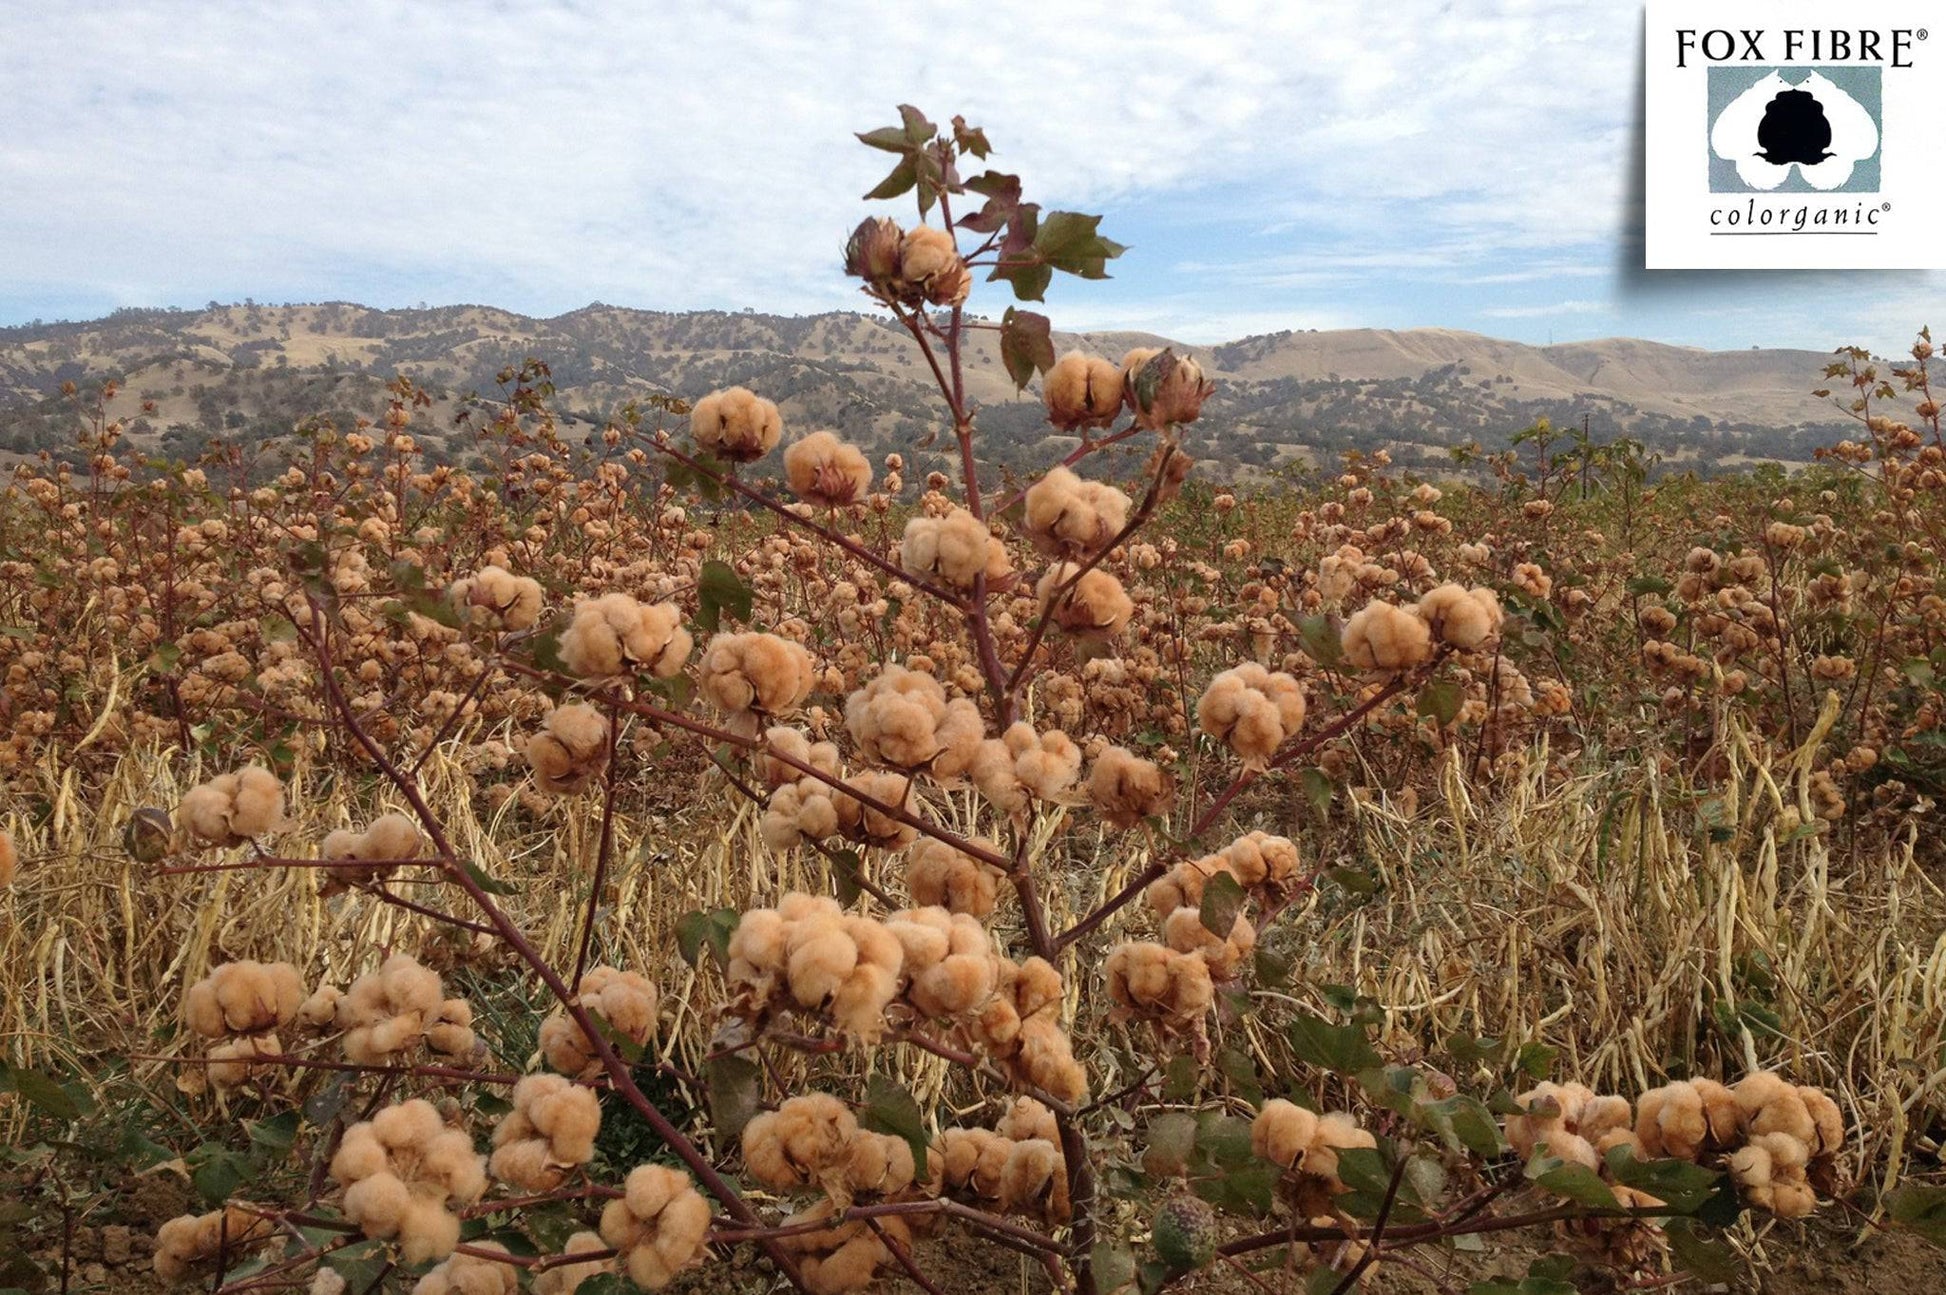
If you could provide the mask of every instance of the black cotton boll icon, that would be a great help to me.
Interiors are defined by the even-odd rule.
[[[1763,147],[1760,156],[1773,165],[1785,165],[1795,162],[1806,166],[1815,165],[1834,155],[1828,150],[1834,134],[1822,105],[1814,95],[1800,88],[1779,92],[1767,105],[1757,131],[1757,142]]]

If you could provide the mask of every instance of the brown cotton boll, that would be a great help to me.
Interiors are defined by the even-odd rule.
[[[1251,1131],[1252,1149],[1257,1156],[1288,1169],[1298,1166],[1317,1133],[1318,1116],[1312,1112],[1282,1098],[1267,1100],[1253,1121]]]
[[[343,1203],[343,1210],[348,1220],[357,1224],[367,1236],[379,1239],[388,1239],[396,1235],[413,1198],[407,1185],[389,1170],[357,1180],[346,1188]]]
[[[699,662],[699,685],[705,698],[726,714],[786,715],[796,710],[809,694],[815,680],[815,666],[810,654],[802,645],[771,633],[719,633],[709,641]]]
[[[871,1283],[879,1265],[890,1260],[890,1253],[875,1233],[865,1230],[855,1234],[825,1256],[807,1256],[800,1261],[800,1270],[811,1295],[840,1295],[865,1288]]]
[[[204,1075],[211,1085],[219,1089],[233,1088],[247,1081],[257,1068],[249,1064],[258,1057],[282,1055],[283,1049],[275,1033],[265,1033],[257,1036],[236,1037],[213,1045],[207,1052],[209,1063],[204,1069]]]
[[[1705,1078],[1698,1078],[1688,1081],[1702,1102],[1709,1147],[1720,1150],[1732,1146],[1740,1139],[1742,1132],[1742,1113],[1733,1091],[1717,1081]]]
[[[787,481],[791,490],[807,503],[836,507],[854,503],[866,494],[872,478],[872,469],[863,452],[828,431],[816,431],[796,440],[785,450],[784,463]]]
[[[1051,1017],[1057,1014],[1064,995],[1063,981],[1059,971],[1045,959],[1035,956],[1027,959],[1012,972],[1011,995],[1020,1014],[1023,1019],[1041,1016]]]
[[[419,1279],[412,1289],[412,1295],[519,1295],[518,1267],[512,1263],[472,1253],[454,1253]],[[487,1241],[476,1243],[475,1249],[507,1256],[509,1252],[501,1244]]]
[[[436,1201],[421,1197],[410,1202],[399,1224],[398,1231],[402,1259],[408,1264],[417,1264],[451,1255],[459,1242],[460,1220]]]
[[[328,834],[320,844],[319,853],[321,859],[357,859],[364,834],[348,829],[338,829]]]
[[[425,847],[425,839],[416,821],[404,814],[394,812],[386,814],[375,820],[365,830],[359,855],[365,859],[408,860],[418,858]]]
[[[359,1122],[347,1128],[328,1167],[329,1177],[341,1184],[349,1184],[385,1171],[389,1162],[387,1150],[378,1140],[369,1122]]]
[[[1097,567],[1081,573],[1078,563],[1060,562],[1051,566],[1036,585],[1039,614],[1051,617],[1052,623],[1071,635],[1094,640],[1104,640],[1118,636],[1126,627],[1134,611],[1134,604],[1119,578]]]
[[[1055,428],[1065,432],[1104,427],[1111,424],[1124,406],[1121,368],[1108,360],[1078,352],[1069,352],[1058,359],[1043,378],[1043,398],[1049,421]]]
[[[912,1184],[915,1174],[915,1161],[910,1144],[903,1138],[860,1130],[849,1142],[845,1165],[845,1181],[852,1192],[890,1196],[903,1191]]]
[[[998,1136],[992,1130],[954,1127],[943,1130],[938,1141],[931,1147],[929,1155],[938,1157],[944,1186],[949,1189],[961,1188],[969,1183],[988,1147]]]
[[[576,991],[579,1001],[622,1035],[638,1044],[646,1044],[657,1025],[658,991],[654,984],[639,973],[598,965],[584,974]]]
[[[1197,718],[1200,731],[1230,746],[1245,762],[1247,768],[1262,769],[1277,749],[1301,728],[1308,708],[1301,685],[1291,675],[1269,672],[1257,663],[1249,662],[1216,674],[1197,703]]]
[[[867,770],[850,775],[846,781],[846,789],[856,795],[838,791],[833,801],[838,830],[851,840],[884,849],[899,849],[917,839],[917,829],[867,803],[860,796],[886,806],[904,807],[910,788],[910,780],[902,774],[879,770]]]
[[[1450,582],[1435,587],[1422,595],[1417,606],[1418,613],[1439,641],[1464,651],[1477,650],[1499,631],[1503,616],[1496,593],[1485,587],[1469,588]]]
[[[488,1172],[494,1180],[525,1192],[536,1193],[550,1191],[559,1186],[566,1176],[566,1167],[551,1163],[547,1141],[536,1138],[520,1138],[495,1148],[489,1160]]]
[[[885,923],[886,930],[900,943],[902,954],[902,970],[909,977],[916,976],[937,965],[949,953],[950,916],[943,907],[928,907],[895,913]]]
[[[443,1002],[437,1017],[425,1028],[425,1040],[430,1051],[445,1057],[462,1058],[472,1053],[477,1042],[477,1035],[471,1027],[472,1011],[470,1004],[461,999],[450,999]]]
[[[708,394],[696,402],[691,411],[691,431],[698,446],[720,458],[736,463],[753,462],[774,449],[782,437],[782,420],[776,405],[739,385]]]
[[[983,920],[991,915],[997,903],[999,870],[964,853],[950,844],[929,838],[923,838],[908,849],[906,872],[907,891],[916,905],[942,907],[952,912],[964,913]]]
[[[556,708],[548,717],[542,731],[530,737],[524,751],[537,785],[545,792],[569,796],[585,788],[605,769],[608,757],[608,722],[593,706],[577,703]]]
[[[947,703],[945,714],[935,728],[936,753],[929,768],[933,778],[943,786],[956,786],[968,771],[986,734],[986,726],[977,704],[967,698],[956,698]]]
[[[1053,1193],[1057,1175],[1065,1175],[1065,1166],[1056,1144],[1048,1139],[1014,1140],[1000,1171],[996,1199],[1002,1210],[1036,1209]]]
[[[933,301],[936,287],[948,282],[955,286],[957,271],[964,266],[951,232],[940,228],[922,225],[905,232],[900,244],[899,258],[900,278]],[[938,301],[933,304],[955,304],[952,300]]]
[[[679,673],[693,648],[693,639],[681,623],[681,611],[672,604],[644,605],[625,593],[611,593],[577,603],[558,644],[562,663],[567,672],[586,679],[604,678],[644,670],[662,679]]]
[[[862,962],[832,997],[829,1008],[832,1019],[843,1033],[865,1044],[875,1044],[883,1032],[885,1008],[898,993],[899,979],[897,971]]]
[[[266,834],[283,823],[283,788],[275,775],[257,765],[217,777],[185,794],[175,818],[193,837],[220,848],[236,845]]]
[[[218,1001],[213,978],[207,977],[192,984],[185,994],[183,1005],[183,1020],[193,1032],[208,1038],[221,1038],[229,1032],[222,1005]]]
[[[761,984],[785,972],[788,964],[788,924],[782,914],[773,909],[753,909],[743,914],[727,945],[728,960],[727,977],[732,984]]]
[[[947,711],[944,690],[932,676],[894,664],[886,664],[872,680],[845,700],[845,724],[863,756],[870,760],[904,769],[917,769],[930,763],[939,751],[937,730]]]
[[[1058,1123],[1052,1111],[1045,1105],[1031,1096],[1022,1095],[1015,1097],[995,1125],[995,1133],[1017,1141],[1037,1138],[1044,1139],[1059,1147],[1060,1141]]]
[[[1255,830],[1233,841],[1224,851],[1222,856],[1231,872],[1247,890],[1266,886],[1282,888],[1295,879],[1301,867],[1301,859],[1295,842],[1285,837]]]
[[[793,997],[800,1007],[816,1009],[824,1005],[853,973],[858,961],[858,948],[837,917],[820,917],[793,924],[786,937],[788,983]]]
[[[1627,1148],[1631,1158],[1639,1161],[1655,1158],[1648,1154],[1637,1134],[1631,1128],[1619,1127],[1605,1130],[1592,1140],[1595,1151],[1605,1162],[1608,1152],[1618,1146]]]
[[[456,581],[449,592],[453,604],[473,622],[514,631],[529,629],[537,623],[544,599],[542,587],[536,579],[515,576],[498,565],[487,565],[473,576]]]
[[[1143,942],[1128,942],[1111,949],[1104,964],[1110,997],[1120,1008],[1140,1014],[1151,1014],[1167,1002],[1170,991],[1170,966],[1175,954],[1164,945]]]
[[[968,1012],[985,1002],[994,992],[994,967],[992,958],[961,955],[947,957],[912,980],[908,996],[914,1007],[927,1017],[956,1017]],[[1006,1011],[1014,1016],[1017,1029],[1017,1016],[1011,1004],[1005,1004]]]
[[[556,1072],[575,1077],[587,1076],[591,1067],[598,1068],[600,1064],[587,1037],[571,1019],[557,1010],[544,1019],[539,1029],[538,1044],[543,1061]]]
[[[1768,1148],[1762,1144],[1752,1143],[1737,1150],[1729,1158],[1727,1167],[1733,1181],[1748,1194],[1768,1191],[1772,1177],[1772,1161]]]
[[[1581,1136],[1559,1128],[1544,1133],[1538,1144],[1539,1149],[1548,1155],[1570,1164],[1578,1164],[1592,1171],[1599,1171],[1602,1163],[1592,1144]]]
[[[600,1129],[601,1113],[597,1096],[591,1089],[571,1084],[532,1099],[529,1104],[529,1117],[537,1130],[547,1138],[551,1155],[555,1160],[571,1165],[585,1164],[592,1159],[595,1139]],[[535,1076],[552,1079],[558,1076]]]
[[[767,749],[758,753],[756,760],[759,776],[772,791],[808,777],[800,769],[777,758],[772,752],[790,757],[799,762],[835,776],[840,774],[842,766],[838,747],[832,742],[814,742],[800,730],[778,724],[767,729],[764,735]]]
[[[426,1099],[415,1099],[390,1106],[378,1112],[371,1121],[373,1131],[382,1145],[391,1150],[420,1146],[428,1142],[441,1131],[444,1125],[435,1107]]]
[[[1025,808],[1026,794],[1015,772],[1015,755],[1002,739],[989,739],[980,743],[970,764],[968,772],[981,795],[998,811],[1009,813]]]
[[[1575,1124],[1575,1131],[1593,1143],[1612,1130],[1632,1128],[1633,1112],[1626,1098],[1615,1095],[1592,1096],[1585,1101]]]
[[[1664,1154],[1677,1159],[1695,1160],[1707,1143],[1710,1131],[1702,1099],[1692,1084],[1679,1083],[1666,1086],[1662,1091],[1662,1099],[1655,1109],[1656,1140],[1660,1142]],[[1645,1116],[1638,1110],[1638,1133],[1648,1145],[1651,1141],[1641,1126]],[[1643,1109],[1647,1109],[1645,1096]]]
[[[1130,501],[1124,493],[1104,483],[1083,480],[1066,467],[1056,466],[1029,488],[1024,498],[1023,529],[1039,550],[1050,555],[1074,558],[1088,556],[1111,543],[1126,525]]]
[[[1841,1150],[1845,1142],[1843,1115],[1836,1102],[1820,1089],[1809,1086],[1799,1086],[1797,1092],[1812,1120],[1816,1134],[1810,1143],[1813,1157],[1829,1157]]]
[[[598,1274],[615,1271],[613,1261],[601,1253],[611,1249],[598,1233],[584,1230],[573,1233],[564,1243],[561,1258],[585,1253],[601,1256],[578,1263],[557,1264],[536,1274],[533,1285],[535,1295],[573,1295],[584,1281]]]
[[[1065,1032],[1053,1020],[1038,1018],[1022,1022],[1017,1036],[1018,1052],[1011,1064],[1016,1073],[1025,1077],[1027,1081],[1061,1101],[1072,1103],[1086,1101],[1087,1083],[1085,1072],[1073,1056],[1071,1042]]]
[[[1165,815],[1174,799],[1174,781],[1154,762],[1141,758],[1123,746],[1107,746],[1095,760],[1086,786],[1090,800],[1111,826],[1126,830],[1149,818]]]
[[[1341,634],[1341,646],[1346,659],[1355,669],[1372,673],[1399,673],[1421,665],[1431,656],[1431,632],[1426,622],[1412,612],[1387,603],[1371,602],[1347,619]]]

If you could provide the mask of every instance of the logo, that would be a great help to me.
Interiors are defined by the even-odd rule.
[[[1740,67],[1709,67],[1710,191],[1715,193],[1758,192],[1878,192],[1882,70],[1876,67],[1783,68],[1756,75]]]
[[[1946,269],[1946,132],[1940,129],[1946,54],[1930,28],[1946,8],[1933,0],[1726,0],[1646,0],[1643,86],[1644,264],[1647,269]]]

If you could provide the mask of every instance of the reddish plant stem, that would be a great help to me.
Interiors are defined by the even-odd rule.
[[[449,862],[445,868],[453,882],[463,888],[499,934],[539,978],[580,1029],[617,1090],[714,1198],[739,1221],[754,1224],[757,1217],[733,1186],[719,1174],[692,1142],[639,1090],[629,1068],[559,974],[467,870]],[[404,774],[358,721],[336,677],[323,610],[313,600],[310,639],[329,700],[354,740],[411,806],[442,859],[458,858],[437,815],[428,805],[417,782]],[[806,1288],[793,1256],[773,1243],[762,1243],[766,1255],[799,1291]]]

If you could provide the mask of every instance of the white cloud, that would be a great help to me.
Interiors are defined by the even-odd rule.
[[[1485,307],[1477,312],[1484,317],[1509,319],[1536,318],[1563,315],[1612,313],[1614,308],[1610,302],[1585,299],[1573,299],[1546,304]]]
[[[883,159],[856,146],[849,132],[889,120],[899,99],[985,124],[1035,194],[1051,204],[1114,209],[1208,186],[1237,186],[1267,220],[1321,202],[1355,225],[1361,209],[1411,199],[1427,229],[1368,228],[1368,243],[1489,232],[1544,241],[1586,236],[1607,220],[1620,171],[1609,148],[1633,23],[1610,6],[1529,0],[1485,18],[1436,0],[1395,4],[1382,23],[1351,19],[1339,7],[1230,3],[1136,17],[1117,4],[1005,0],[979,7],[766,3],[690,7],[533,3],[402,6],[387,2],[159,5],[128,2],[29,7],[13,14],[0,65],[9,130],[0,142],[0,230],[9,246],[34,248],[37,279],[93,286],[134,302],[249,290],[330,293],[345,283],[433,284],[542,309],[593,299],[818,309],[853,299],[834,274],[836,251]],[[1562,69],[1613,93],[1563,92]],[[1574,197],[1566,212],[1531,200],[1550,189]]]

